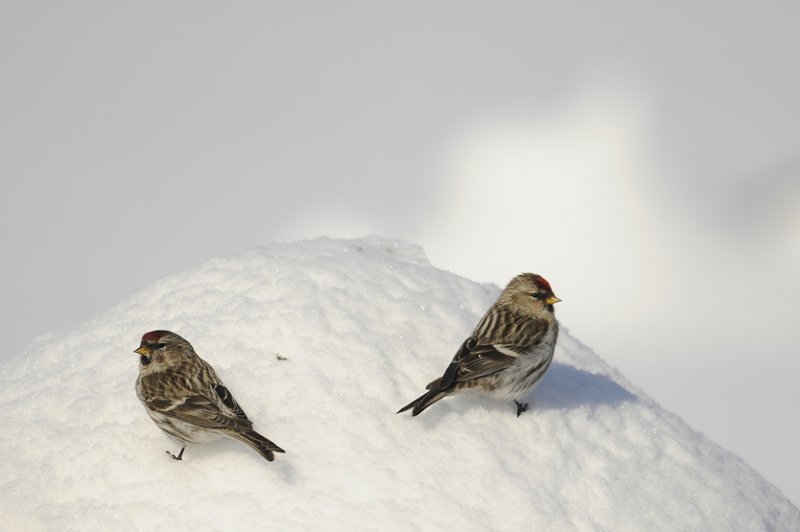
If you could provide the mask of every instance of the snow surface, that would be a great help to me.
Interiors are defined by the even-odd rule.
[[[103,529],[448,530],[800,530],[800,513],[776,488],[738,458],[666,412],[562,328],[553,366],[531,397],[531,410],[517,418],[512,404],[469,396],[447,398],[418,417],[394,414],[443,371],[456,349],[500,290],[431,267],[419,246],[373,237],[359,240],[318,240],[268,246],[236,257],[215,259],[192,271],[163,279],[88,323],[38,339],[23,355],[3,365],[0,375],[0,528],[7,530],[50,529]],[[288,451],[270,464],[239,442],[225,440],[187,449],[183,462],[174,462],[163,450],[178,450],[151,422],[133,392],[138,360],[132,352],[144,331],[161,328],[171,329],[187,338],[204,358],[212,363],[260,432]]]

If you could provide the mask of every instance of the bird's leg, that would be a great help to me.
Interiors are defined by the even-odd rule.
[[[515,400],[514,401],[514,402],[517,408],[516,414],[518,418],[523,412],[527,411],[528,407],[528,403],[521,403]]]
[[[182,456],[185,449],[185,446],[183,446],[177,456],[173,454],[168,450],[165,452],[168,454],[175,460],[182,460]]]

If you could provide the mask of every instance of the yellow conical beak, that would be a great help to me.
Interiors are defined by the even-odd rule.
[[[552,305],[561,301],[562,300],[553,295],[551,295],[545,300],[546,304],[551,305]]]
[[[136,353],[140,355],[148,355],[151,353],[151,349],[149,347],[145,346],[141,346],[135,350],[133,351]]]

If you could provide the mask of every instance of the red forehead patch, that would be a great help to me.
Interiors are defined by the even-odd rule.
[[[155,330],[157,331],[152,331],[145,334],[142,338],[142,343],[157,343],[164,335],[169,334],[169,331],[161,330]]]
[[[535,280],[538,286],[539,286],[552,293],[552,289],[548,281],[539,275],[535,275]]]

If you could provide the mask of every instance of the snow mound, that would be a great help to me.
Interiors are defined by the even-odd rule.
[[[432,267],[418,246],[374,237],[347,241],[326,239],[270,246],[235,257],[215,259],[192,271],[159,281],[87,324],[40,338],[26,353],[3,366],[0,375],[0,529],[99,529],[452,530],[800,530],[800,513],[790,502],[750,467],[660,407],[562,329],[553,367],[530,398],[531,409],[517,419],[513,405],[471,396],[449,397],[416,418],[394,412],[422,392],[425,384],[440,373],[499,290]],[[288,451],[270,464],[239,442],[225,440],[187,449],[183,462],[174,462],[163,451],[178,449],[151,422],[133,392],[138,360],[132,352],[144,331],[167,328],[181,334],[214,366],[260,432]]]

